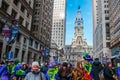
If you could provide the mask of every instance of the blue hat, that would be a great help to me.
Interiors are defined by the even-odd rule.
[[[49,68],[53,68],[58,65],[57,64],[56,62],[52,62],[49,64]]]
[[[84,53],[83,58],[88,61],[92,61],[92,60],[91,56],[87,53]]]

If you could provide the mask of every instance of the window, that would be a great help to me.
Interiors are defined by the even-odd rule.
[[[19,51],[20,50],[16,48],[15,51],[15,56],[13,57],[17,58]]]
[[[38,25],[33,25],[33,31],[38,31]]]
[[[32,46],[33,44],[33,39],[29,39],[29,45]]]
[[[109,27],[109,23],[106,23],[106,27]]]
[[[109,17],[105,17],[105,20],[109,20]]]
[[[24,19],[20,16],[19,19],[20,20],[20,24],[22,24]]]
[[[18,5],[19,1],[20,0],[15,0],[12,2],[16,5]]]
[[[23,62],[25,53],[25,51],[22,51],[22,58],[21,62]]]
[[[20,40],[21,34],[19,33],[18,32],[17,39],[16,39],[18,43]]]
[[[27,11],[27,17],[29,18],[30,15]]]
[[[30,23],[26,22],[26,26],[24,26],[28,29],[29,28],[29,24]]]
[[[35,42],[34,48],[38,49],[38,42]]]
[[[110,30],[109,23],[106,23],[106,40],[110,40]]]
[[[12,13],[11,14],[12,18],[14,18],[15,20],[17,13],[16,11],[12,9]]]
[[[35,5],[37,7],[41,6],[40,5],[40,2],[36,2]]]
[[[25,10],[25,8],[22,4],[21,6],[21,11],[24,12]]]
[[[29,1],[29,5],[31,5],[31,1]]]
[[[33,21],[34,23],[39,22],[39,18],[34,18]]]
[[[105,14],[109,14],[109,10],[105,10]]]
[[[6,2],[2,1],[2,4],[1,9],[5,11],[7,11],[7,10],[9,6]]]
[[[110,47],[110,42],[106,42],[106,47]]]
[[[35,14],[39,14],[40,12],[40,10],[36,9],[34,13]]]
[[[24,38],[24,43],[26,43],[26,38]]]
[[[0,23],[0,33],[2,33],[2,29],[4,25],[1,21]]]

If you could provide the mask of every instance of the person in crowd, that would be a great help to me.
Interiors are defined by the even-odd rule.
[[[117,70],[117,74],[118,80],[120,80],[120,65],[119,63]]]
[[[28,65],[24,62],[22,62],[22,65],[23,69],[21,70],[25,71],[25,73],[24,78],[29,71],[28,68]]]
[[[84,67],[85,71],[84,76],[82,79],[83,80],[92,80],[93,74],[91,73],[92,71],[92,64],[91,64],[93,60],[92,60],[91,56],[87,53],[84,53],[83,57],[84,59]]]
[[[73,79],[74,80],[82,80],[82,79],[84,75],[84,68],[81,61],[79,62],[77,62],[77,64],[76,68],[72,71]]]
[[[29,64],[28,69],[28,73],[32,71],[32,64]]]
[[[56,76],[58,72],[58,68],[56,63],[54,62],[53,62],[49,64],[49,68],[47,74],[46,78],[47,76],[47,80],[59,80],[58,75],[56,78]]]
[[[7,61],[7,73],[10,80],[11,80],[14,75],[15,64],[14,63],[14,59],[11,59]]]
[[[39,67],[40,67],[38,62],[36,61],[32,63],[32,72],[29,72],[26,76],[24,80],[46,80],[46,79],[45,75],[41,72],[40,71]]]
[[[22,69],[24,69],[22,65],[18,59],[15,59],[15,65],[16,65],[14,69],[14,75],[13,79],[15,80],[18,79],[16,80],[20,80],[24,79],[25,75],[25,71]]]
[[[104,70],[106,65],[104,64],[106,63],[102,63],[102,69],[99,73],[99,76],[100,80],[104,80]]]
[[[113,69],[112,68],[112,63],[110,62],[108,62],[107,65],[104,70],[104,76],[105,80],[116,80],[115,74]]]
[[[41,72],[43,72],[46,76],[48,69],[48,64],[46,63],[42,65],[41,68]]]
[[[60,61],[57,65],[58,69],[62,68],[61,67],[61,65]]]
[[[72,73],[73,67],[71,63],[69,61],[67,66],[68,72],[68,79],[71,80],[73,79]]]
[[[68,75],[69,73],[67,67],[67,63],[65,61],[62,65],[61,69],[59,70],[58,75],[60,79],[61,80],[68,80]]]
[[[93,61],[92,69],[94,76],[93,75],[94,80],[100,80],[99,75],[100,72],[103,68],[101,62],[100,63],[99,58],[95,58],[94,63]]]
[[[8,75],[8,71],[7,73],[8,68],[7,70],[7,64],[6,66],[4,62],[1,63],[0,72],[0,79],[3,80],[11,80],[9,76]]]

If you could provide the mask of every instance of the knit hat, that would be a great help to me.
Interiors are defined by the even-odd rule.
[[[36,61],[32,63],[32,68],[34,66],[38,66],[39,68],[39,63]]]

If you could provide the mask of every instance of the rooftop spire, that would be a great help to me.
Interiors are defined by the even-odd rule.
[[[83,20],[80,9],[80,6],[78,6],[78,9],[75,22],[75,26],[78,27],[83,27]]]

